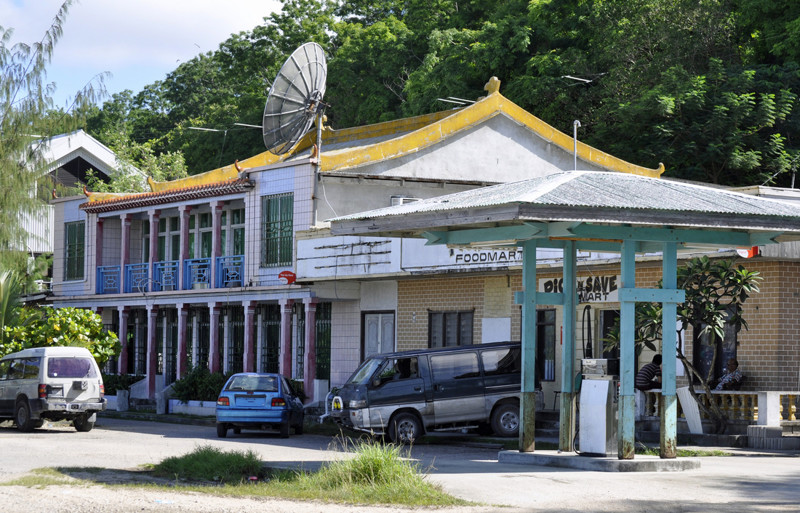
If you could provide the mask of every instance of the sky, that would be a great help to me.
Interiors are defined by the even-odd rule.
[[[231,34],[251,29],[263,22],[263,18],[282,7],[278,0],[76,0],[71,7],[63,28],[63,36],[57,45],[47,73],[47,81],[56,83],[56,91],[53,97],[56,106],[65,106],[71,97],[95,76],[106,71],[112,74],[104,80],[109,95],[128,89],[137,92],[147,85],[164,78],[181,63],[199,54],[215,50]],[[50,25],[63,0],[0,0],[0,26],[14,29],[12,44],[18,42],[32,43],[40,40]]]

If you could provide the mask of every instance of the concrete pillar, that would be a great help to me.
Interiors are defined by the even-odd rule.
[[[126,267],[129,263],[130,259],[130,242],[131,220],[130,214],[124,214],[120,216],[121,220],[121,238],[120,261],[120,293],[126,292]]]
[[[660,420],[660,457],[667,459],[676,458],[677,433],[677,406],[676,387],[677,333],[675,327],[677,323],[677,304],[672,302],[662,302],[662,406]],[[677,247],[675,242],[669,242],[664,244],[662,264],[662,289],[675,289],[677,285]]]
[[[293,378],[292,365],[292,309],[295,300],[287,299],[283,299],[279,301],[281,310],[280,347],[280,373],[289,378]]]
[[[210,269],[210,281],[209,288],[217,288],[217,258],[221,256],[221,218],[223,202],[219,201],[211,201],[212,219],[212,251]]]
[[[304,367],[304,385],[307,404],[313,402],[314,398],[314,381],[316,377],[316,318],[317,298],[308,298],[304,300],[305,312],[305,344]]]
[[[189,218],[192,207],[190,206],[183,205],[178,207],[180,219],[180,257],[178,284],[180,290],[188,289],[188,285],[185,281],[185,274],[186,272],[185,263],[188,258],[189,252]]]
[[[635,423],[635,398],[634,391],[635,369],[635,302],[631,300],[624,300],[620,298],[621,302],[620,319],[620,389],[618,423],[618,459],[633,459],[635,451],[634,441]],[[635,289],[635,242],[627,240],[622,242],[621,255],[621,288],[626,289]]]
[[[520,410],[519,452],[533,452],[535,448],[536,387],[536,356],[537,352],[536,329],[537,314],[536,307],[537,280],[536,257],[536,240],[528,240],[523,245],[523,290],[521,294],[522,313],[522,335],[521,339],[522,347],[521,361],[523,362],[522,371],[522,386]]]
[[[127,340],[128,336],[127,331],[128,319],[129,311],[127,307],[122,306],[118,306],[119,332],[118,334],[121,345],[121,350],[118,362],[118,374],[122,375],[127,374],[128,362],[129,357]]]
[[[213,302],[208,304],[210,311],[210,325],[209,330],[210,334],[209,353],[209,366],[211,372],[220,372],[221,368],[220,366],[219,347],[219,335],[220,309],[218,304]]]
[[[188,315],[188,304],[180,303],[176,305],[178,312],[178,345],[177,358],[176,379],[180,379],[188,372],[187,347],[187,341],[188,331],[187,327]]]
[[[146,364],[147,386],[147,397],[154,398],[156,391],[157,357],[156,331],[158,310],[158,306],[150,304],[147,308],[147,355]]]
[[[255,315],[255,302],[251,301],[243,301],[244,315],[244,356],[243,368],[245,372],[251,372],[255,371]]]

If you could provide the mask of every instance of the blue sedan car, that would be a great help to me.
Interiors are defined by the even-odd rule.
[[[302,401],[294,391],[286,378],[279,374],[267,373],[238,373],[229,378],[219,395],[216,407],[216,424],[218,437],[223,438],[227,436],[228,429],[232,429],[237,435],[243,429],[278,429],[281,437],[289,437],[290,428],[294,428],[296,434],[302,434],[304,414]]]

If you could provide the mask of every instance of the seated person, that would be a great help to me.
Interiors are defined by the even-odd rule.
[[[662,355],[656,353],[651,363],[646,364],[640,369],[635,378],[635,388],[642,391],[661,388],[661,382],[655,378],[661,376]]]
[[[738,390],[743,380],[743,375],[741,371],[738,367],[738,362],[734,357],[728,360],[726,367],[725,373],[719,380],[713,390]]]

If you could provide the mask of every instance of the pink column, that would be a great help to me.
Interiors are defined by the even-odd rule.
[[[316,374],[316,316],[317,298],[309,298],[304,300],[305,310],[305,344],[304,367],[304,386],[307,404],[314,401],[313,393],[314,391],[313,387]]]
[[[188,258],[189,252],[189,219],[192,206],[179,206],[178,208],[180,216],[180,257],[179,276],[178,281],[180,290],[184,290],[187,286],[184,282],[185,276],[185,262]]]
[[[130,259],[130,242],[131,220],[130,214],[124,214],[120,215],[122,226],[120,257],[120,294],[126,291],[125,275],[126,267],[129,263]]]
[[[127,307],[122,306],[118,306],[119,324],[118,336],[121,343],[121,350],[118,362],[118,374],[122,375],[127,374],[128,362],[129,357],[128,352],[127,335],[128,315],[129,311]]]
[[[148,277],[150,281],[146,285],[144,290],[152,291],[152,283],[154,279],[154,264],[156,261],[158,253],[157,251],[158,237],[158,227],[160,214],[160,210],[154,210],[149,212],[148,211],[150,228],[149,241],[149,248]]]
[[[281,310],[280,347],[280,373],[289,378],[293,377],[292,366],[292,335],[291,331],[292,321],[292,308],[295,300],[287,299],[283,299],[279,301]]]
[[[217,258],[221,256],[221,216],[223,203],[219,201],[215,201],[210,204],[212,211],[212,245],[211,266],[210,281],[209,288],[217,288]]]
[[[180,303],[176,305],[178,312],[178,350],[177,361],[176,378],[180,379],[185,375],[188,370],[187,347],[187,338],[188,332],[187,328],[188,322],[188,305]]]
[[[245,316],[244,320],[245,324],[244,329],[244,363],[243,368],[245,372],[251,372],[255,371],[255,302],[249,301],[244,301],[243,304]]]
[[[103,265],[102,255],[103,257],[103,227],[104,219],[99,217],[98,216],[96,224],[95,245],[95,270]]]
[[[219,337],[220,309],[217,303],[209,303],[210,315],[210,325],[209,329],[210,333],[209,354],[209,366],[211,372],[220,372]]]
[[[158,306],[150,304],[147,308],[148,315],[147,336],[147,363],[146,368],[147,380],[147,394],[150,399],[155,396],[157,365],[156,327],[157,323]]]

